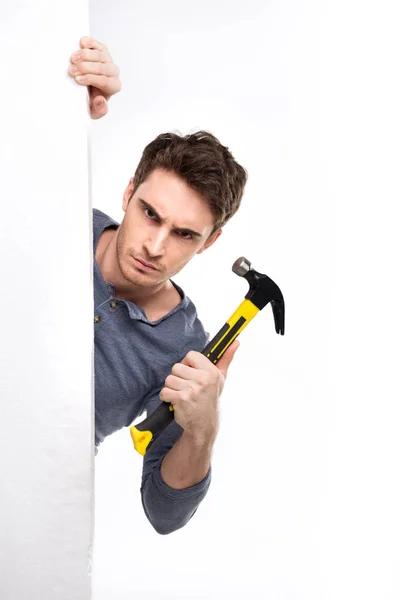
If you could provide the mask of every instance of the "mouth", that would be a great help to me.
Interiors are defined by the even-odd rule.
[[[132,257],[137,266],[142,269],[148,271],[156,271],[157,269],[152,265],[134,257]]]

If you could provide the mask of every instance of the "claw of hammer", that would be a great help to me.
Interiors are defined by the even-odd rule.
[[[275,324],[275,329],[277,334],[284,335],[284,326],[285,316],[284,299],[281,290],[274,281],[267,276],[256,271],[251,267],[251,263],[244,257],[239,257],[232,266],[232,271],[239,276],[243,277],[248,281],[250,288],[248,294],[244,297],[249,300],[260,310],[264,308],[269,302],[271,303]]]

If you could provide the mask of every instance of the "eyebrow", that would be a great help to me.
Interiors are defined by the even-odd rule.
[[[157,219],[160,223],[164,223],[165,219],[161,217],[153,206],[141,198],[139,198],[139,201],[144,207],[153,212]],[[193,237],[198,238],[202,237],[202,234],[189,228],[184,228],[174,227],[175,230],[180,232],[181,233],[190,233]]]

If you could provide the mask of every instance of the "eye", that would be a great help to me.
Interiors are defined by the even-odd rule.
[[[189,232],[177,232],[177,233],[182,239],[191,240],[193,239],[193,235]]]
[[[152,220],[155,220],[155,213],[150,209],[145,207],[144,209],[146,216]]]

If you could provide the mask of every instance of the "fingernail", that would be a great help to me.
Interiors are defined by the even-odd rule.
[[[78,51],[78,53],[76,53],[72,55],[72,59],[77,62],[81,59],[81,55]]]
[[[85,77],[83,76],[77,76],[75,77],[76,81],[79,81],[77,82],[81,83],[85,81]]]
[[[71,73],[75,73],[78,72],[78,68],[77,67],[73,65],[73,66],[70,67],[70,71]]]

